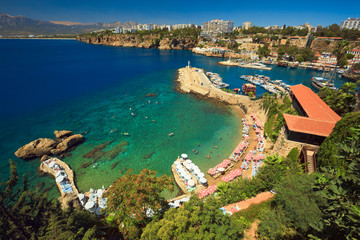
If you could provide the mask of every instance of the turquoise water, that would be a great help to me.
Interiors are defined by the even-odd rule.
[[[175,89],[176,70],[186,65],[189,59],[194,66],[218,73],[233,87],[241,87],[243,82],[239,75],[259,73],[283,80],[291,84],[303,83],[309,86],[312,76],[320,76],[319,72],[274,67],[272,71],[259,71],[218,65],[219,58],[209,58],[186,51],[122,48],[86,44],[75,41],[53,40],[0,40],[0,69],[2,86],[0,90],[1,114],[0,123],[0,173],[4,179],[8,176],[8,158],[18,162],[19,175],[28,174],[31,186],[51,187],[50,196],[57,197],[58,193],[52,178],[37,176],[36,169],[39,165],[39,159],[25,161],[16,158],[13,154],[17,148],[39,137],[53,138],[53,131],[65,129],[84,134],[86,141],[72,152],[72,155],[64,159],[76,173],[78,189],[86,192],[90,187],[95,188],[109,185],[130,168],[138,172],[145,167],[157,171],[159,175],[166,174],[171,176],[171,165],[180,153],[186,152],[204,172],[229,155],[237,144],[241,133],[241,126],[230,108],[186,94],[178,93]],[[82,156],[97,146],[109,142],[96,159],[87,159]],[[91,165],[82,169],[81,164],[91,160]],[[341,79],[336,82],[337,86],[342,83]],[[205,158],[210,153],[211,159]],[[199,152],[196,156],[193,149]],[[169,133],[175,133],[170,138]],[[128,137],[122,133],[129,133]],[[260,94],[265,91],[259,90]]]
[[[7,159],[11,158],[17,162],[20,175],[26,173],[30,178],[31,185],[35,186],[44,182],[44,188],[54,186],[49,195],[58,196],[53,179],[45,177],[40,178],[35,174],[40,160],[23,161],[12,154],[24,144],[40,137],[53,137],[53,130],[65,129],[84,134],[86,141],[72,152],[72,156],[64,158],[76,174],[79,191],[88,191],[90,187],[95,188],[109,185],[130,168],[138,172],[145,167],[157,171],[159,175],[165,174],[171,175],[171,165],[178,155],[186,151],[204,171],[224,158],[228,156],[237,143],[241,130],[237,117],[232,112],[230,108],[200,99],[191,95],[178,93],[175,89],[176,70],[187,63],[188,59],[197,58],[206,60],[205,57],[193,55],[190,51],[163,51],[147,49],[135,49],[88,45],[74,41],[38,40],[0,41],[1,50],[6,54],[0,65],[4,78],[1,99],[3,103],[0,134],[1,172],[4,177],[9,175]],[[111,141],[102,152],[109,151],[125,140],[127,144],[114,155],[104,154],[96,160],[97,167],[93,168],[95,160],[82,157],[96,146]],[[92,165],[82,169],[81,164],[90,160]],[[204,157],[212,151],[210,160]],[[199,151],[198,156],[193,153],[193,148]],[[170,138],[169,133],[175,133]],[[217,150],[212,147],[218,145]],[[129,136],[124,135],[125,131]]]

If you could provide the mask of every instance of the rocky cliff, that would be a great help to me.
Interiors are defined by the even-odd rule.
[[[161,38],[157,35],[148,35],[142,36],[134,34],[117,34],[115,35],[94,36],[88,35],[82,36],[78,36],[76,40],[92,44],[101,44],[115,46],[129,47],[148,48],[167,49],[190,50],[196,46],[197,41],[192,38],[175,38],[167,37]]]

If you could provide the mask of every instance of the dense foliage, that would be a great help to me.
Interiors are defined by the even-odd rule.
[[[207,198],[205,202],[201,201],[194,195],[183,207],[175,209],[171,209],[165,213],[164,218],[159,221],[152,221],[144,230],[141,239],[202,239],[239,239],[244,229],[245,225],[235,219],[223,214],[223,212],[218,209],[222,206],[220,201],[213,197]]]
[[[145,169],[138,174],[134,174],[129,171],[123,176],[116,180],[111,186],[106,193],[108,200],[108,211],[112,212],[114,215],[113,221],[118,225],[119,231],[123,234],[125,238],[131,239],[135,239],[140,237],[143,228],[153,219],[160,219],[168,207],[168,205],[164,197],[161,196],[161,192],[165,189],[171,190],[173,187],[173,179],[169,178],[164,175],[161,177],[156,177],[156,172]]]
[[[346,82],[348,83],[344,83],[338,91],[327,88],[322,88],[318,94],[321,99],[334,111],[338,114],[338,115],[343,116],[347,113],[351,112],[355,109],[356,101],[357,85],[354,83]]]
[[[286,54],[287,55],[287,59],[291,61],[296,61],[300,62],[309,61],[315,60],[315,55],[313,51],[309,48],[300,48],[294,45],[290,45],[288,41],[287,44],[283,45],[280,45],[278,49],[278,58],[279,60],[283,58]]]
[[[298,150],[292,150],[296,152],[286,157],[280,157],[277,155],[268,155],[264,161],[264,165],[260,168],[256,176],[251,180],[239,178],[238,180],[228,183],[223,182],[218,185],[217,192],[217,196],[224,205],[225,205],[241,201],[255,196],[261,192],[268,191],[275,188],[281,181],[284,176],[291,175],[296,175],[302,172],[300,167],[297,161],[298,157]]]
[[[277,194],[275,196],[273,209],[268,212],[263,214],[261,220],[258,231],[262,239],[304,239],[309,234],[315,232],[311,226],[319,222],[322,216],[319,206],[322,206],[324,201],[321,199],[313,189],[314,175],[290,175],[283,179],[279,186],[276,189]]]
[[[348,137],[352,137],[354,133],[351,131],[351,127],[356,126],[360,124],[360,112],[351,112],[353,113],[348,113],[339,121],[337,123],[333,131],[325,140],[321,145],[317,157],[317,165],[319,168],[324,167],[331,167],[339,170],[343,168],[345,163],[342,158],[337,157],[338,153],[338,144],[345,141]]]
[[[1,239],[74,239],[96,239],[96,225],[98,222],[93,215],[88,212],[76,210],[71,208],[65,211],[62,210],[58,201],[49,201],[46,195],[38,191],[33,191],[29,190],[26,176],[24,176],[22,185],[19,182],[19,177],[16,171],[16,165],[10,160],[11,177],[5,182],[0,182],[0,233]]]
[[[340,26],[336,24],[335,24],[330,25],[330,26],[318,29],[317,33],[313,34],[320,37],[341,37],[346,40],[353,41],[358,40],[356,39],[360,38],[360,31],[356,29],[340,29]]]
[[[265,124],[264,129],[265,136],[270,138],[274,143],[277,139],[280,131],[285,121],[283,117],[283,113],[286,113],[296,115],[297,113],[292,107],[291,101],[286,94],[283,98],[279,98],[275,95],[270,95],[265,93],[262,99],[261,106],[267,113],[267,120]]]
[[[321,239],[332,239],[336,240],[349,239],[360,239],[360,178],[359,174],[360,168],[360,124],[355,124],[347,130],[346,137],[342,136],[343,140],[334,146],[336,150],[333,156],[338,162],[342,160],[343,164],[342,169],[334,168],[332,164],[325,168],[320,168],[318,173],[307,175],[290,175],[284,178],[277,188],[275,197],[272,209],[262,215],[258,231],[261,239],[303,239],[307,238],[320,240]],[[334,131],[339,136],[339,132]]]
[[[258,52],[257,52],[259,56],[260,59],[264,57],[268,57],[270,54],[269,44],[267,43],[265,43],[263,47],[261,47],[259,46]]]

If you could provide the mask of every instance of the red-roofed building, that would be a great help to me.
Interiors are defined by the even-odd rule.
[[[331,41],[338,40],[343,40],[343,38],[339,37],[317,37],[316,40],[327,40]]]
[[[290,115],[288,114],[283,114],[285,121],[285,132],[287,139],[299,142],[309,143],[315,145],[320,145],[323,141],[332,131],[336,123],[342,118],[334,112],[324,101],[309,88],[301,84],[290,87],[291,91],[290,95],[293,101],[294,108],[298,111],[301,116]]]

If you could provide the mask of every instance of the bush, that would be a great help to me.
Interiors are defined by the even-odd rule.
[[[292,161],[294,161],[294,162],[298,160],[299,156],[300,153],[298,148],[294,148],[288,153],[287,158],[288,158]]]
[[[331,167],[339,170],[343,169],[344,165],[344,159],[336,157],[338,154],[337,145],[342,142],[348,137],[352,137],[353,133],[350,128],[356,126],[360,124],[360,111],[357,112],[349,113],[344,116],[340,121],[338,121],[332,133],[325,140],[320,146],[319,151],[317,157],[317,164],[318,168],[325,167]]]

